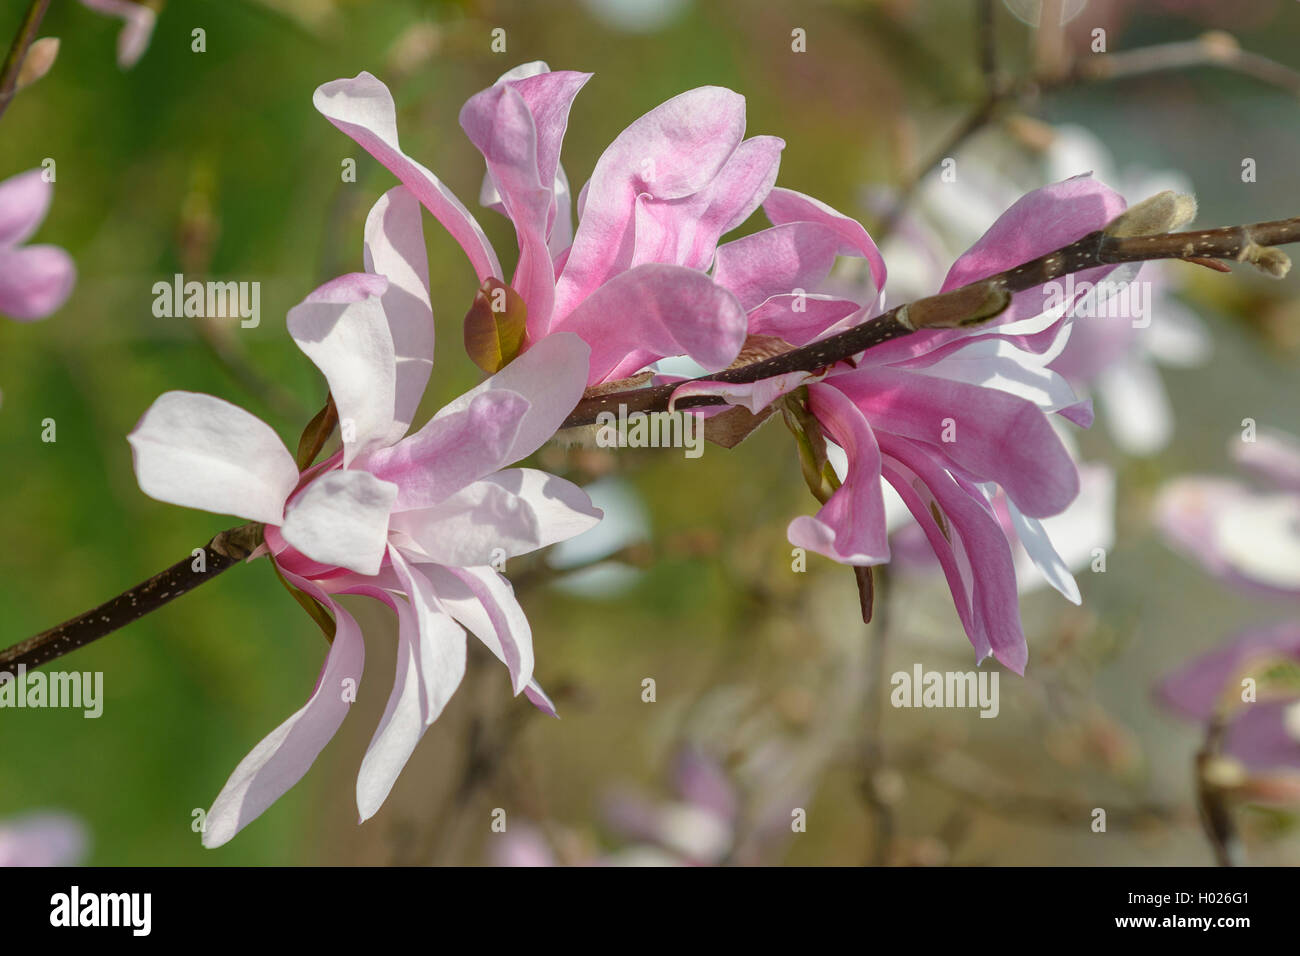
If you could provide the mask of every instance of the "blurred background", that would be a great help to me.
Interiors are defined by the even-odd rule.
[[[539,675],[563,718],[550,721],[516,698],[497,662],[472,654],[466,682],[420,746],[380,814],[357,826],[354,778],[391,686],[395,622],[371,601],[350,604],[367,633],[367,677],[349,720],[303,781],[225,848],[203,851],[191,814],[209,806],[240,758],[306,699],[326,646],[262,561],[238,569],[59,664],[104,674],[104,715],[91,721],[75,710],[0,710],[0,825],[36,811],[70,814],[86,831],[83,863],[136,865],[694,862],[825,864],[1211,864],[1214,856],[1197,820],[1194,759],[1205,730],[1161,707],[1152,689],[1161,677],[1246,627],[1300,618],[1300,599],[1236,589],[1169,547],[1152,517],[1160,487],[1182,474],[1239,475],[1227,451],[1245,420],[1300,433],[1300,279],[1166,265],[1153,325],[1177,327],[1169,362],[1152,346],[1140,389],[1114,393],[1091,431],[1074,430],[1080,457],[1113,477],[1113,503],[1090,533],[1106,552],[1105,573],[1080,565],[1081,608],[1042,588],[1021,600],[1031,662],[1025,679],[1002,673],[1000,714],[890,708],[888,676],[897,670],[973,670],[975,660],[941,576],[920,562],[884,574],[875,623],[862,624],[852,574],[814,555],[795,573],[785,524],[813,510],[788,433],[771,423],[733,451],[542,449],[539,465],[587,485],[612,518],[601,539],[508,566],[533,627]],[[291,444],[326,396],[323,381],[285,333],[284,313],[323,280],[360,268],[363,216],[393,179],[311,108],[316,85],[368,69],[394,91],[403,144],[474,209],[509,269],[515,244],[509,223],[477,205],[483,163],[456,123],[463,101],[514,65],[532,60],[595,73],[574,104],[562,158],[576,193],[606,144],[631,121],[672,95],[702,84],[726,85],[748,97],[748,131],[786,139],[779,184],[814,195],[868,225],[903,282],[925,236],[951,259],[1021,192],[1091,168],[1135,203],[1147,181],[1173,178],[1195,192],[1207,227],[1300,215],[1299,6],[1288,2],[1158,2],[997,0],[445,2],[389,0],[168,0],[139,61],[123,70],[115,59],[121,21],[69,0],[54,0],[40,33],[62,40],[56,65],[0,117],[0,179],[56,160],[54,205],[34,240],[67,248],[80,273],[70,302],[44,323],[0,322],[0,645],[6,646],[97,604],[183,557],[233,521],[152,501],[137,489],[125,436],[152,401],[169,388],[209,392],[253,411]],[[461,322],[477,284],[458,246],[425,217],[439,349],[424,415],[480,380],[461,345]],[[261,282],[261,324],[154,317],[152,285],[174,275]],[[1232,805],[1247,863],[1300,863],[1294,804]],[[1158,47],[1202,54],[1109,78],[1090,74],[1098,28],[1109,53]],[[1170,418],[1134,441],[1121,423],[1165,396]],[[931,161],[951,157],[969,202],[936,191]],[[14,35],[26,3],[4,0],[0,42]],[[1242,70],[1233,43],[1274,63]],[[345,158],[357,159],[356,183],[340,181]],[[57,422],[57,442],[42,442],[44,419]],[[492,52],[493,29],[504,28],[506,52]],[[1107,810],[1106,832],[1093,831],[1094,808]],[[735,235],[765,226],[760,212]]]

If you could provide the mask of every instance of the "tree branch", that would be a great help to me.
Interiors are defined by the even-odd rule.
[[[0,673],[16,674],[20,664],[31,670],[71,652],[154,611],[247,558],[261,542],[263,525],[247,524],[219,533],[203,549],[202,571],[194,569],[200,557],[191,554],[164,571],[95,608],[0,652]]]
[[[955,327],[980,321],[962,317],[959,306],[977,305],[1000,292],[1011,293],[1028,290],[1062,276],[1105,265],[1164,259],[1219,259],[1248,261],[1275,275],[1274,268],[1284,271],[1287,258],[1272,246],[1300,241],[1300,217],[1217,229],[1118,238],[1099,230],[1055,251],[968,286],[891,309],[877,317],[835,335],[761,361],[705,375],[693,380],[699,382],[749,383],[795,371],[815,372],[892,339],[907,335],[921,328]],[[566,428],[595,424],[600,412],[616,412],[624,405],[630,413],[667,411],[673,393],[684,383],[676,383],[589,396],[582,399],[562,425]],[[703,395],[686,397],[673,404],[677,410],[726,404],[721,397]]]
[[[28,50],[35,40],[38,29],[48,7],[50,0],[32,0],[21,22],[17,33],[0,70],[0,116],[4,113],[15,94],[19,73]]]

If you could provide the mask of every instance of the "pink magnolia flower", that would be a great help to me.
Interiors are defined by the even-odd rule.
[[[1070,600],[1079,601],[1073,578],[1043,531],[1039,519],[1062,512],[1079,492],[1077,468],[1046,417],[1052,411],[1080,424],[1091,423],[1091,411],[1049,365],[1069,338],[1071,313],[1080,297],[1055,302],[1040,288],[1019,292],[995,325],[977,330],[923,330],[884,343],[822,374],[795,373],[753,385],[691,384],[677,389],[675,399],[690,394],[719,394],[754,411],[802,384],[808,387],[810,409],[829,438],[847,453],[845,480],[815,517],[797,517],[788,528],[789,542],[849,565],[870,566],[890,560],[881,479],[892,485],[926,535],[946,574],[960,619],[981,660],[991,654],[1016,673],[1023,673],[1028,649],[1020,622],[1012,553],[991,502],[1000,486],[1011,522],[1035,563]],[[1090,177],[1077,177],[1022,196],[951,268],[940,292],[956,288],[1047,253],[1104,226],[1125,208],[1121,196]],[[775,242],[780,225],[753,240],[757,250],[744,261],[750,276],[782,276],[813,285],[827,274],[835,254],[850,247],[871,261],[876,288],[883,286],[884,266],[861,225],[820,206],[821,226],[833,215],[846,241],[809,269],[803,241]],[[815,320],[794,311],[749,329],[799,344],[861,321],[880,309],[879,301],[839,320],[833,311]],[[773,221],[786,225],[813,219],[807,199],[799,200],[803,215],[791,214],[788,196],[775,190],[765,207]],[[717,281],[735,290],[741,286],[721,249]],[[776,291],[769,285],[740,300],[753,302]],[[1086,270],[1079,279],[1095,282],[1107,269]]]
[[[23,245],[45,218],[52,198],[53,186],[43,178],[43,169],[33,169],[0,182],[0,313],[21,321],[31,321],[45,318],[62,306],[69,296],[75,281],[75,267],[71,258],[63,249],[49,245]]]
[[[1244,792],[1256,800],[1294,802],[1300,798],[1300,649],[1300,620],[1277,625],[1248,629],[1178,669],[1162,681],[1157,691],[1161,700],[1180,715],[1205,724],[1215,718],[1225,723],[1220,753],[1238,762],[1248,777]]]
[[[1264,488],[1256,489],[1236,480],[1207,477],[1182,477],[1164,485],[1155,502],[1156,521],[1171,546],[1222,580],[1258,591],[1300,597],[1300,440],[1278,430],[1260,429],[1252,441],[1237,439],[1230,441],[1230,456],[1263,479]]]
[[[152,7],[135,0],[80,0],[84,6],[99,13],[120,18],[124,23],[118,37],[117,48],[117,61],[120,68],[124,70],[134,66],[147,49],[155,27],[157,14]]]
[[[507,215],[515,226],[520,258],[510,283],[527,304],[526,350],[559,331],[575,332],[592,347],[588,384],[625,378],[663,357],[687,355],[709,370],[727,367],[741,350],[749,323],[737,297],[708,276],[721,236],[743,223],[767,196],[775,180],[783,141],[770,135],[745,138],[745,103],[739,94],[717,87],[703,87],[675,96],[632,123],[605,149],[577,200],[579,223],[572,229],[568,182],[559,158],[571,102],[591,74],[552,70],[540,62],[519,66],[465,103],[460,123],[488,163],[481,201]],[[399,146],[393,100],[385,85],[367,72],[320,86],[313,99],[319,110],[405,183],[463,247],[480,281],[505,277],[497,256],[472,214],[433,173],[403,152]]]
[[[141,490],[159,500],[264,522],[267,549],[287,580],[323,604],[334,616],[337,632],[310,700],[241,761],[207,816],[203,845],[215,848],[227,841],[298,781],[341,724],[362,671],[364,648],[358,625],[333,595],[362,594],[390,605],[400,623],[397,672],[389,702],[362,764],[356,790],[361,820],[376,813],[426,728],[435,720],[462,679],[466,662],[465,627],[507,665],[514,688],[551,715],[555,712],[534,678],[530,628],[507,580],[495,570],[500,561],[580,534],[601,518],[580,488],[542,471],[506,467],[530,454],[550,438],[584,391],[589,349],[576,335],[555,334],[437,413],[418,432],[407,433],[429,375],[433,356],[433,324],[419,206],[409,189],[398,187],[385,194],[370,212],[365,229],[365,272],[339,277],[316,290],[287,316],[290,334],[326,377],[339,417],[344,447],[330,458],[300,474],[294,458],[267,424],[216,397],[173,391],[157,399],[129,437]]]
[[[37,812],[0,821],[0,867],[62,867],[75,865],[85,858],[89,841],[86,827],[76,818],[68,814],[53,812]]]

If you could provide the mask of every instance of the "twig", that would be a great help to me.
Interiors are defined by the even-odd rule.
[[[91,610],[8,648],[0,653],[0,673],[16,674],[20,665],[30,670],[71,652],[154,611],[247,558],[261,542],[263,525],[247,524],[219,533],[203,549],[202,562],[198,555],[191,554],[164,571]]]
[[[990,299],[1033,288],[1058,277],[1102,265],[1161,259],[1225,259],[1250,261],[1271,272],[1279,269],[1286,256],[1272,246],[1300,241],[1300,218],[1192,232],[1122,237],[1096,231],[1054,252],[962,288],[897,307],[875,319],[818,342],[757,362],[705,376],[695,380],[747,383],[793,371],[817,371],[881,343],[925,327],[954,327],[987,318],[978,309]],[[260,536],[261,525],[248,525],[220,534],[206,547],[209,571],[193,572],[190,558],[94,610],[0,652],[0,668],[11,669],[21,662],[36,667],[109,633],[161,606],[252,552],[256,545],[230,551],[231,542],[249,540],[250,535]],[[598,395],[581,400],[561,427],[594,425],[598,413],[626,405],[629,411],[666,411],[677,384]],[[692,396],[675,403],[680,409],[725,404],[721,397]],[[974,307],[976,319],[963,309]]]
[[[885,659],[891,619],[892,586],[886,579],[886,566],[874,568],[876,580],[872,583],[877,595],[878,611],[871,629],[868,653],[864,708],[866,729],[863,750],[864,775],[861,786],[873,818],[875,838],[872,847],[870,865],[883,866],[889,862],[895,829],[893,810],[889,800],[878,790],[879,775],[886,767],[882,732],[884,709]]]
[[[0,116],[4,113],[15,94],[19,73],[28,50],[35,40],[38,29],[48,7],[50,0],[32,0],[21,22],[17,33],[0,70]]]
[[[1300,241],[1300,217],[1290,219],[1208,230],[1121,238],[1097,231],[1051,253],[962,288],[891,309],[876,318],[835,335],[764,360],[698,377],[696,382],[750,383],[794,371],[815,372],[886,341],[913,333],[922,324],[921,315],[951,314],[951,307],[1002,290],[1013,293],[1028,290],[1062,276],[1103,265],[1164,259],[1247,259],[1258,264],[1276,246]],[[600,412],[615,412],[624,405],[629,413],[667,411],[672,395],[683,383],[615,392],[583,398],[562,425],[567,428],[595,424]],[[685,409],[726,404],[722,397],[703,395],[686,397],[674,403],[675,408]],[[945,327],[941,323],[924,320],[929,327]]]
[[[1215,777],[1213,766],[1219,757],[1225,726],[1218,716],[1208,723],[1205,738],[1195,757],[1196,789],[1197,801],[1202,827],[1219,866],[1230,867],[1237,865],[1240,845],[1237,838],[1236,827],[1224,788]]]

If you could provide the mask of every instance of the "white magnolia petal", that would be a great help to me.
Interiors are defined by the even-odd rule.
[[[275,525],[283,518],[284,504],[299,480],[296,463],[272,428],[245,410],[210,395],[176,391],[161,395],[142,417],[128,437],[132,450],[135,470],[142,492],[158,500],[221,514],[230,514]]]
[[[344,467],[348,467],[358,455],[370,449],[387,445],[394,428],[396,361],[392,336],[382,300],[372,295],[355,301],[333,302],[310,298],[289,311],[287,321],[289,331],[298,346],[320,370],[327,380],[338,414],[344,447]]]
[[[388,444],[398,441],[410,426],[428,381],[434,356],[434,322],[428,287],[428,261],[422,226],[422,215],[420,202],[406,186],[397,186],[385,193],[369,212],[365,227],[365,269],[388,279],[388,287],[382,298],[382,306],[388,322],[396,363],[395,398]]]
[[[303,777],[346,717],[364,666],[364,640],[354,619],[313,582],[284,571],[287,580],[325,604],[334,615],[337,629],[320,676],[308,702],[264,739],[238,765],[207,814],[201,842],[211,849],[225,844]]]
[[[323,564],[344,567],[365,575],[374,575],[379,571],[387,546],[389,517],[397,497],[397,485],[377,478],[364,471],[330,471],[313,480],[290,505],[280,530],[285,540],[304,555]]]

